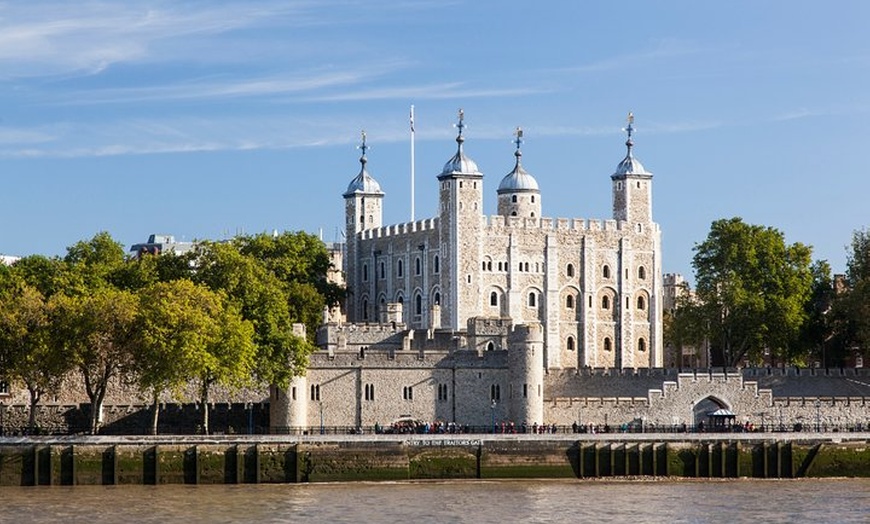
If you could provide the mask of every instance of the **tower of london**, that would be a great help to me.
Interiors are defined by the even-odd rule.
[[[592,368],[647,369],[663,366],[661,232],[652,215],[652,176],[634,155],[633,118],[629,116],[625,154],[610,177],[613,213],[611,219],[551,218],[543,216],[544,192],[522,163],[522,130],[516,132],[513,168],[496,185],[497,215],[483,215],[486,177],[467,152],[464,116],[460,110],[455,152],[434,180],[438,188],[438,215],[408,223],[384,225],[385,193],[369,171],[365,134],[361,145],[360,170],[344,191],[346,240],[337,250],[348,292],[344,312],[327,312],[316,338],[320,351],[313,354],[307,375],[297,378],[288,391],[272,391],[273,425],[289,427],[317,426],[318,417],[329,417],[328,425],[368,426],[406,416],[468,424],[483,424],[491,418],[539,424],[548,422],[544,402],[550,376],[572,376],[581,381],[579,370]]]

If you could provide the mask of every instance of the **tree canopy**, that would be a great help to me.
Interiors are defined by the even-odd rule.
[[[813,275],[811,267],[811,248],[800,243],[786,244],[783,234],[774,228],[747,224],[740,218],[713,221],[707,240],[695,246],[693,261],[696,279],[696,299],[691,303],[684,303],[677,322],[692,322],[695,326],[689,332],[706,337],[709,341],[714,365],[734,366],[744,361],[759,363],[765,355],[774,360],[786,361],[796,357],[790,353],[807,316],[805,305],[810,294]]]

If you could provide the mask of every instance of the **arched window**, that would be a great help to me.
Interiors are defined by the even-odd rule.
[[[482,271],[486,271],[486,265],[487,267],[486,261],[482,261],[481,266]]]
[[[606,279],[610,278],[610,269],[608,265],[604,265],[602,269],[602,277]]]
[[[512,195],[511,199],[512,203],[517,203],[518,199],[517,195]]]
[[[637,309],[640,310],[644,310],[645,308],[645,300],[643,296],[638,296],[637,301]]]
[[[644,267],[643,266],[639,266],[638,271],[638,278],[642,280],[644,280],[646,276],[646,272]]]
[[[574,275],[574,265],[569,263],[567,266],[566,271],[568,277],[573,277]]]
[[[534,203],[535,201],[535,196],[533,195],[531,195],[531,202]]]
[[[415,297],[415,315],[422,315],[422,297],[419,293]]]
[[[434,295],[434,304],[440,306],[440,293],[438,292],[437,291]]]
[[[498,293],[494,291],[490,293],[490,306],[498,306]]]
[[[604,340],[604,351],[612,351],[612,343],[610,338],[606,337]]]
[[[610,305],[610,302],[609,297],[605,295],[605,296],[602,297],[602,300],[601,305],[602,309],[609,309]]]
[[[532,211],[530,215],[533,219],[535,217],[535,213],[533,212]]]
[[[516,211],[512,211],[511,214],[511,216],[517,216],[517,212]]]
[[[403,260],[398,258],[397,263],[397,276],[401,278],[402,276],[403,278]]]
[[[488,271],[492,271],[492,263],[491,261],[487,261],[486,266],[486,270]]]
[[[439,273],[440,271],[440,259],[438,255],[435,255],[434,258],[433,263],[434,269],[434,273]]]
[[[537,300],[537,296],[535,292],[534,291],[529,293],[528,298],[528,306],[531,307],[536,307]]]
[[[645,352],[646,350],[646,343],[644,339],[640,338],[639,340],[638,338],[637,348],[639,352]]]
[[[489,351],[493,351],[495,348],[494,342],[490,341],[487,343],[486,350]]]
[[[573,336],[569,336],[567,339],[566,346],[567,350],[571,351],[575,350],[575,340]]]
[[[529,272],[530,270],[530,264],[527,262],[525,262],[524,265],[524,270],[525,272]]]
[[[368,320],[369,316],[368,315],[368,303],[367,299],[363,299],[362,304],[362,312],[363,320]]]
[[[566,308],[571,309],[575,308],[574,307],[574,299],[573,295],[567,295],[566,300]]]

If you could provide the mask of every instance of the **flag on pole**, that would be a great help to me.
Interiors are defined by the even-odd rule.
[[[411,105],[410,110],[410,130],[412,133],[415,132],[414,123],[414,105]]]

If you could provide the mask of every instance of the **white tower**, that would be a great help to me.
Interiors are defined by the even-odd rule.
[[[349,295],[347,301],[347,310],[348,320],[352,322],[376,321],[374,300],[367,294],[366,283],[373,282],[374,267],[361,259],[363,254],[359,252],[359,237],[363,231],[382,227],[383,200],[384,195],[377,181],[369,175],[366,169],[367,157],[366,135],[364,130],[361,134],[361,171],[350,183],[344,195],[346,215],[346,239],[347,251],[344,259],[346,279],[349,285]]]

